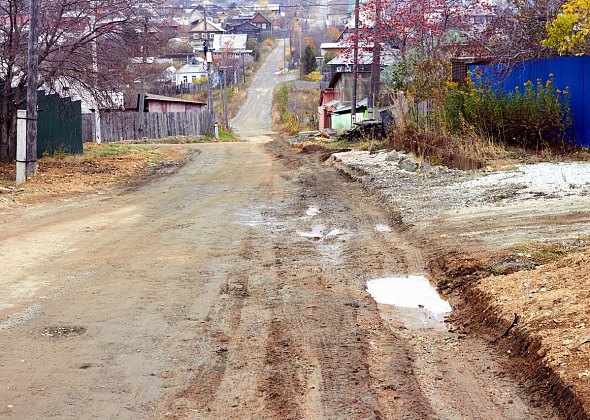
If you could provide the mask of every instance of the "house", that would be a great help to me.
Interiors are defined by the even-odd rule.
[[[197,57],[192,59],[186,64],[175,72],[174,76],[175,78],[175,85],[177,86],[184,85],[192,83],[197,83],[203,78],[207,78],[207,64],[205,60],[201,57]]]
[[[214,34],[221,34],[225,32],[223,28],[219,25],[207,20],[207,27],[205,31],[205,21],[203,20],[198,22],[190,28],[188,32],[191,39],[204,41],[208,37],[211,41],[214,37]]]
[[[334,110],[330,112],[330,116],[331,128],[337,131],[347,131],[351,126],[351,106],[344,106],[340,105]],[[356,121],[359,122],[369,119],[368,108],[368,99],[366,98],[361,101],[357,102],[356,113]]]
[[[328,88],[321,91],[319,105],[318,110],[318,114],[319,130],[322,130],[326,128],[332,128],[331,119],[331,113],[337,109],[337,106],[341,103],[340,98],[340,92],[336,90]]]
[[[337,43],[321,43],[320,48],[320,54],[323,58],[325,54],[329,52],[337,56],[343,52],[348,47],[344,44],[340,43],[336,42]]]
[[[245,34],[248,40],[260,41],[261,37],[261,28],[252,24],[248,22],[240,24],[236,26],[231,26],[228,32],[234,34]]]
[[[163,96],[150,94],[145,94],[144,112],[186,112],[204,109],[207,104],[203,102],[186,100],[182,99]]]
[[[73,100],[81,102],[81,110],[82,114],[89,114],[94,113],[97,109],[102,110],[119,110],[124,109],[124,96],[123,92],[102,92],[99,98],[90,88],[75,80],[64,76],[56,79],[43,85],[43,89],[50,94],[56,94],[63,98],[68,97]]]
[[[203,13],[197,9],[193,9],[190,13],[188,17],[188,21],[189,21],[191,25],[195,25],[199,22],[204,20]]]
[[[328,73],[330,80],[327,88],[322,90],[318,110],[318,118],[320,122],[320,129],[331,128],[343,131],[350,128],[351,121],[353,70],[353,60],[351,51],[347,49],[327,64],[331,69]],[[371,88],[371,74],[373,55],[370,50],[370,46],[366,45],[360,47],[358,52],[357,81],[357,112],[356,121],[361,121],[368,118],[368,98]],[[380,57],[382,69],[394,63],[397,59],[398,51],[394,49],[384,49]]]
[[[176,20],[169,18],[163,20],[160,24],[161,30],[168,34],[169,38],[178,37],[180,32],[181,32],[181,23]]]
[[[272,33],[273,26],[271,22],[265,16],[258,12],[252,18],[250,22],[251,23],[256,26],[260,28],[262,32],[265,32]]]
[[[156,85],[164,86],[166,85],[170,85],[176,81],[176,75],[177,69],[173,66],[171,65],[165,69],[155,81]]]

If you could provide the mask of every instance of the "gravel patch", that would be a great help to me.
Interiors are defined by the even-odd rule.
[[[373,153],[364,151],[351,151],[333,154],[328,162],[362,184],[365,189],[371,193],[379,193],[386,204],[392,205],[399,210],[401,221],[405,222],[434,217],[455,210],[471,207],[489,207],[506,206],[524,202],[560,200],[565,198],[584,197],[590,195],[590,162],[524,164],[508,167],[504,170],[467,171],[455,170],[440,166],[431,166],[427,163],[421,163],[410,155],[395,151]]]

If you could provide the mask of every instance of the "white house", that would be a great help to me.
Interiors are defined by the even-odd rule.
[[[207,78],[207,64],[205,60],[201,57],[197,57],[192,59],[186,64],[175,72],[175,84],[178,86],[184,84],[194,83],[198,81],[202,78]]]

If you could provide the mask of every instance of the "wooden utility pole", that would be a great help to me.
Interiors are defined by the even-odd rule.
[[[28,177],[37,175],[37,100],[38,78],[38,47],[39,25],[39,0],[30,0],[30,12],[28,42],[28,59],[27,82],[27,126],[26,149],[26,176]]]
[[[351,128],[353,127],[356,121],[357,92],[358,61],[359,35],[359,0],[355,0],[355,24],[354,35],[353,58],[353,70],[352,93],[351,116]]]
[[[145,135],[147,135],[147,130],[145,130],[145,114],[144,116],[145,108],[146,82],[147,57],[148,25],[148,14],[147,10],[144,11],[143,34],[144,36],[142,48],[142,62],[140,88],[140,93],[138,106],[139,110],[140,125],[144,131]]]
[[[371,108],[372,118],[375,119],[375,104],[378,100],[380,88],[381,58],[381,49],[380,36],[382,28],[381,25],[381,4],[376,1],[375,8],[375,33],[373,37],[373,52],[371,73],[370,94],[368,106]]]
[[[205,57],[207,64],[207,95],[208,107],[210,114],[211,133],[217,138],[215,126],[215,112],[214,108],[211,78],[210,65],[212,61],[212,53],[209,46],[209,38],[207,20],[206,10],[206,6],[204,4],[203,9],[204,26],[205,34],[205,40],[203,44],[203,49]]]
[[[225,129],[228,129],[228,122],[227,99],[226,81],[227,73],[227,67],[222,67],[220,66],[218,70],[219,79],[220,95],[222,103],[222,107],[223,113],[222,122]]]
[[[95,130],[95,134],[94,138],[95,142],[99,144],[102,143],[101,118],[100,111],[100,101],[98,93],[98,50],[96,28],[96,24],[98,13],[98,5],[95,0],[92,5],[93,7],[93,13],[90,14],[90,19],[92,35],[93,37],[91,45],[91,49],[93,65],[93,72],[94,88],[96,91],[94,95],[96,104],[94,111]]]

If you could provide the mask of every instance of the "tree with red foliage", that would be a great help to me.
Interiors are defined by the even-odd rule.
[[[357,42],[360,52],[373,54],[373,64],[372,91],[378,90],[379,80],[380,55],[385,48],[395,55],[397,60],[413,62],[415,69],[420,70],[419,63],[432,61],[444,66],[448,59],[470,44],[470,39],[479,29],[476,16],[491,16],[491,8],[486,0],[372,0],[360,5],[358,25],[358,36],[352,31],[348,31],[345,41],[349,44],[348,54],[352,54],[353,45]],[[437,66],[424,66],[425,69],[432,69]]]

